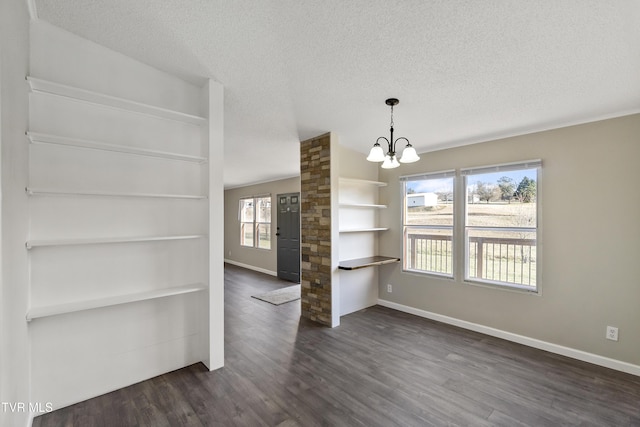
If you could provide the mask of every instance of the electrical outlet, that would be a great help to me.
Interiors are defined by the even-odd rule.
[[[388,293],[392,293],[392,284],[387,284],[387,291]]]
[[[611,326],[607,326],[606,333],[606,337],[608,340],[617,341],[618,341],[618,328],[616,327]]]

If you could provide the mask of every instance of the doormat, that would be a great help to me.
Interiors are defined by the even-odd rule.
[[[295,285],[284,288],[279,289],[263,294],[257,295],[253,295],[252,297],[275,305],[279,305],[301,299],[301,285]]]

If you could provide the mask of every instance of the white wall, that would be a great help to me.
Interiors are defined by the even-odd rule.
[[[29,18],[26,2],[19,0],[3,0],[0,4],[0,200],[0,234],[1,238],[0,293],[0,402],[29,404],[29,348],[27,328],[24,318],[27,308],[28,289],[27,256],[24,244],[27,236],[28,218],[25,214],[27,207],[27,198],[24,191],[27,180],[27,145],[24,133],[27,128],[28,108],[26,83],[24,79],[28,72],[29,34],[28,30]],[[29,415],[27,411],[14,412],[0,408],[0,426],[16,426],[27,425]]]
[[[221,166],[217,160],[208,163],[73,147],[58,144],[30,143],[28,187],[39,190],[64,192],[107,192],[121,194],[116,196],[84,195],[36,195],[29,197],[30,241],[142,237],[201,236],[196,238],[132,243],[37,246],[29,251],[30,308],[151,292],[202,283],[203,291],[35,319],[28,324],[31,341],[32,401],[52,402],[55,409],[203,360],[210,368],[222,367],[222,242],[206,237],[211,233],[220,234],[222,187]],[[37,91],[29,93],[30,132],[141,149],[204,157],[222,145],[222,88],[212,82],[203,89],[38,20],[31,24],[31,77],[204,118],[199,120],[168,119],[118,108],[112,108]],[[133,194],[196,196],[200,198],[123,196]],[[209,302],[216,305],[216,313],[209,316]],[[209,299],[204,296],[210,281]]]
[[[573,355],[598,355],[597,363],[608,363],[606,359],[623,362],[616,367],[640,373],[640,311],[637,306],[640,299],[638,252],[640,199],[637,190],[640,174],[637,162],[640,157],[640,114],[619,118],[423,154],[419,162],[380,172],[381,179],[390,185],[381,191],[390,208],[384,212],[385,222],[393,228],[380,237],[380,248],[385,254],[402,256],[401,208],[403,204],[398,176],[425,172],[542,159],[538,201],[541,205],[540,236],[541,296],[466,284],[462,279],[462,266],[458,264],[455,281],[402,272],[400,265],[381,270],[379,285],[380,298],[401,306],[478,325],[488,330],[501,331],[527,338],[529,343],[549,343],[557,346],[551,350],[573,349]],[[619,342],[605,340],[606,325],[619,327]],[[394,285],[392,295],[385,292],[386,282]]]

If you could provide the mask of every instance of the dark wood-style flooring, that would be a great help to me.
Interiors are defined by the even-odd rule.
[[[569,425],[592,426],[640,426],[640,378],[377,306],[343,317],[339,328],[329,329],[300,318],[299,302],[276,306],[254,299],[250,295],[290,285],[273,277],[228,265],[225,271],[225,368],[209,373],[202,364],[196,364],[36,418],[33,426],[268,426],[553,426]]]

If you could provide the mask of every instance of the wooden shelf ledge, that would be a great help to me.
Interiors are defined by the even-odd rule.
[[[123,304],[160,298],[185,294],[202,291],[206,289],[205,285],[201,283],[192,284],[150,291],[115,296],[75,302],[45,306],[31,308],[27,313],[26,320],[30,321],[34,319],[87,310]]]
[[[372,256],[363,258],[340,261],[338,269],[348,270],[352,270],[369,267],[393,263],[399,262],[400,258],[395,257],[379,256]]]

